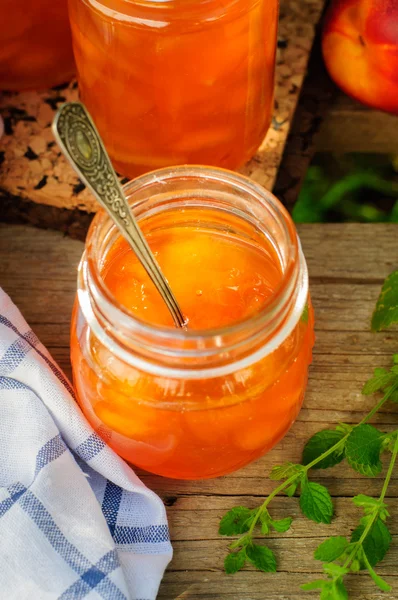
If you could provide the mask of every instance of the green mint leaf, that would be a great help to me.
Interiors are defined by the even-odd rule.
[[[352,499],[355,505],[363,509],[365,515],[370,515],[377,511],[379,513],[379,517],[384,521],[390,516],[389,514],[387,505],[385,503],[381,503],[379,500],[363,494],[359,494]]]
[[[330,449],[343,438],[345,434],[336,430],[325,429],[325,430],[320,431],[310,438],[304,447],[302,461],[304,465],[307,465]],[[333,466],[341,462],[344,457],[344,446],[342,446],[313,466],[314,469],[325,469]]]
[[[270,529],[269,524],[266,522],[261,522],[261,532],[263,535],[267,535],[269,533]]]
[[[387,552],[391,543],[392,537],[387,527],[379,517],[370,530],[363,542],[362,547],[367,559],[372,567],[382,560]],[[363,533],[366,525],[362,522],[353,532],[351,538],[351,542],[357,542]]]
[[[355,427],[348,437],[346,444],[346,458],[351,467],[358,472],[367,476],[374,476],[381,472],[382,468],[382,464],[380,460],[380,456],[383,434],[374,427],[368,424],[365,424]]]
[[[273,467],[269,476],[271,480],[281,480],[290,478],[292,475],[299,474],[303,469],[302,465],[292,463],[288,462],[282,465],[278,465]]]
[[[341,566],[334,563],[328,563],[323,565],[323,569],[326,574],[334,579],[341,577],[342,577],[350,572],[347,568]]]
[[[300,587],[305,591],[311,591],[317,589],[321,589],[320,600],[348,600],[348,595],[342,580],[339,578],[332,581],[319,579],[314,581],[307,584],[304,584]]]
[[[330,585],[328,581],[324,579],[318,579],[320,580],[315,580],[311,582],[304,584],[300,586],[302,590],[307,591],[312,591],[316,589],[322,589],[325,587]]]
[[[293,520],[292,517],[288,517],[278,520],[271,520],[271,525],[275,531],[282,533],[286,532],[290,527]]]
[[[336,431],[343,433],[344,435],[351,432],[353,428],[353,426],[345,423],[339,423],[336,427]]]
[[[276,561],[274,553],[266,546],[261,546],[253,544],[249,544],[246,549],[247,556],[251,563],[258,569],[265,572],[276,572]]]
[[[354,573],[360,571],[361,569],[361,565],[359,560],[358,559],[354,559],[351,564],[350,567],[350,571]]]
[[[341,556],[346,549],[348,545],[348,541],[345,537],[341,536],[332,536],[319,545],[314,554],[314,558],[321,561],[326,562],[331,562],[335,560]]]
[[[395,388],[397,381],[395,381],[394,384],[392,384],[384,389],[384,393],[387,394],[388,392],[389,396],[388,399],[393,402],[396,403],[398,403],[398,389],[395,389]],[[391,389],[394,387],[394,390]]]
[[[348,594],[343,581],[340,577],[333,582],[333,587],[334,597],[332,597],[336,600],[348,600]]]
[[[357,506],[362,508],[367,509],[371,508],[373,512],[376,508],[378,508],[380,504],[379,500],[364,494],[360,494],[352,498],[353,503]]]
[[[230,536],[243,534],[249,530],[250,525],[250,521],[255,511],[253,511],[245,507],[240,506],[234,508],[227,512],[221,520],[219,528],[219,533],[222,535]]]
[[[289,497],[295,496],[294,495],[298,487],[298,483],[292,483],[291,485],[286,488],[285,487],[284,493]]]
[[[398,271],[393,271],[386,279],[384,283],[375,308],[372,318],[371,326],[373,331],[379,331],[388,327],[393,324],[398,322]]]
[[[385,434],[385,435],[382,441],[382,451],[387,451],[392,452],[397,438],[398,433],[397,429],[389,434]]]
[[[390,514],[387,509],[387,505],[383,504],[379,510],[379,517],[383,522],[387,520],[390,516]]]
[[[332,582],[328,582],[328,586],[325,586],[321,591],[320,596],[320,600],[338,600],[335,595],[334,593],[333,586]]]
[[[224,569],[227,574],[231,574],[235,573],[241,569],[242,569],[245,564],[246,560],[246,552],[245,547],[238,552],[228,554],[225,559],[224,564]]]
[[[379,391],[383,391],[386,387],[392,384],[395,380],[396,376],[392,373],[383,368],[375,368],[374,371],[374,376],[367,381],[364,385],[362,391],[362,395],[371,395]]]
[[[320,596],[320,600],[340,600],[340,599],[335,590],[334,582],[332,581],[328,581],[326,586],[321,590]]]
[[[262,512],[261,511],[260,517],[261,527],[261,531],[263,535],[267,535],[268,534],[270,530],[271,518],[267,510],[266,510]]]
[[[302,485],[300,499],[300,507],[304,515],[308,518],[318,523],[322,522],[323,523],[330,524],[333,514],[333,504],[328,490],[323,485],[305,480]]]
[[[308,323],[309,317],[309,307],[307,302],[304,308],[303,312],[300,319],[302,323]]]

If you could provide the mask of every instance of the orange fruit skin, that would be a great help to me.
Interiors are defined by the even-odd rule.
[[[322,38],[322,50],[326,66],[331,77],[344,92],[363,103],[371,107],[393,113],[398,115],[398,0],[334,0],[327,13]]]

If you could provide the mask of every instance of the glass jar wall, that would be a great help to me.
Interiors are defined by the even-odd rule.
[[[7,90],[45,89],[66,82],[71,79],[75,71],[69,22],[67,0],[1,0],[0,7],[0,89]]]
[[[178,164],[206,164],[235,169],[251,158],[262,141],[270,123],[273,101],[274,69],[277,35],[278,0],[70,0],[70,13],[81,98],[91,113],[114,163],[121,174],[131,177],[157,168]]]
[[[272,195],[245,178],[226,171],[201,167],[178,167],[148,174],[127,185],[125,191],[147,238],[189,321],[187,331],[176,330],[138,271],[140,267],[128,247],[122,248],[119,233],[104,213],[98,214],[93,221],[79,270],[78,293],[73,316],[71,345],[74,381],[79,403],[91,424],[113,449],[127,460],[149,471],[170,477],[192,479],[218,476],[236,469],[267,452],[290,428],[302,404],[313,347],[313,314],[309,299],[307,270],[294,226],[287,212]]]

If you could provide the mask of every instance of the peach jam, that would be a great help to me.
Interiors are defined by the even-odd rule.
[[[100,212],[93,220],[79,270],[78,291],[73,317],[71,346],[74,381],[79,402],[90,423],[114,450],[130,462],[149,471],[169,477],[192,479],[218,476],[234,470],[262,455],[275,445],[293,424],[302,404],[313,347],[313,314],[309,298],[307,269],[294,226],[287,212],[271,194],[244,177],[226,171],[201,167],[179,167],[150,173],[128,184],[125,191],[150,246],[188,321],[186,330],[176,329],[160,296],[133,252],[107,216]]]
[[[71,34],[68,15],[68,0],[1,0],[0,5],[0,90],[11,90],[43,89],[67,82],[71,79],[75,72]]]
[[[235,169],[251,158],[261,143],[270,124],[273,106],[275,59],[277,40],[278,0],[68,0],[81,99],[93,117],[115,166],[119,172],[130,177],[158,168],[178,164],[206,164]]]

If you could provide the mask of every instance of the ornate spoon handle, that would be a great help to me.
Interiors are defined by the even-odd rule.
[[[129,243],[158,290],[172,315],[176,327],[184,327],[185,319],[172,291],[144,237],[131,211],[120,184],[98,132],[91,118],[83,104],[79,103],[66,103],[61,106],[56,115],[53,124],[53,132],[62,151],[82,180],[92,192],[101,205],[108,213]]]

